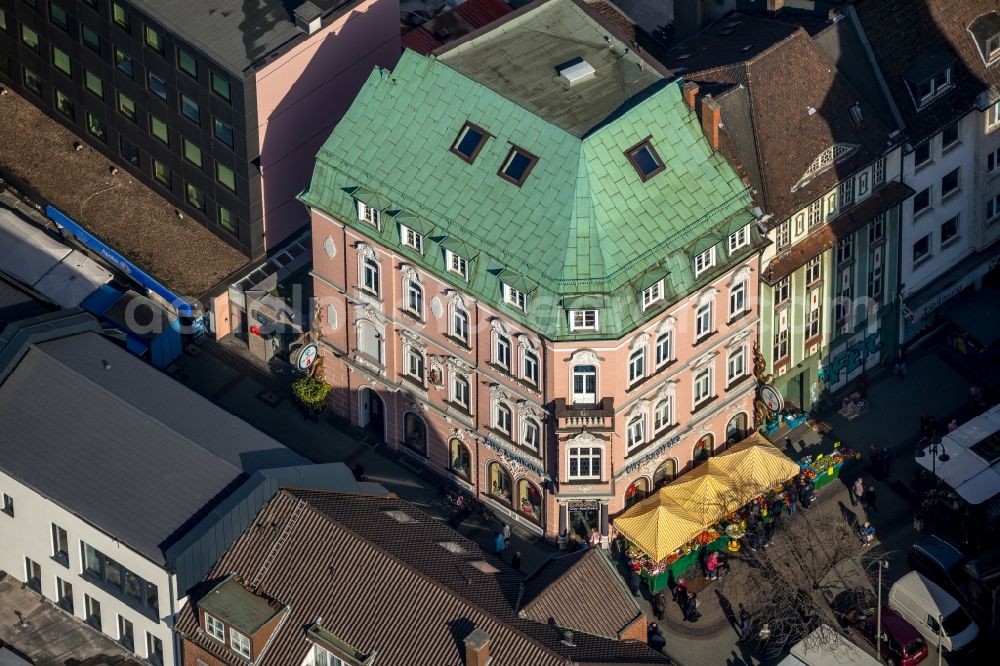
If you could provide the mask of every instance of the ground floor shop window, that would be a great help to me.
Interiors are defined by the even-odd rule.
[[[694,448],[693,455],[693,464],[697,465],[707,460],[713,454],[714,439],[711,434],[705,434],[699,439]]]
[[[672,458],[661,464],[654,472],[653,479],[654,489],[658,489],[673,481],[676,476],[676,463]]]
[[[427,456],[427,447],[426,426],[423,420],[415,414],[408,413],[404,415],[404,443],[407,447],[423,456]]]
[[[625,504],[626,508],[630,507],[648,496],[649,490],[648,481],[644,478],[640,478],[635,481],[626,489],[625,498]]]
[[[521,479],[518,483],[518,499],[517,506],[520,512],[536,522],[540,522],[541,518],[541,494],[536,485],[525,479]]]
[[[727,442],[732,443],[740,441],[744,438],[747,428],[747,415],[743,412],[733,417],[729,422],[726,429]]]
[[[471,466],[471,455],[468,447],[459,440],[453,437],[449,444],[450,449],[449,466],[451,471],[455,474],[467,480],[469,479]]]
[[[511,504],[512,496],[512,482],[509,474],[500,464],[493,462],[488,467],[488,472],[489,494],[494,498],[502,501],[507,504]]]

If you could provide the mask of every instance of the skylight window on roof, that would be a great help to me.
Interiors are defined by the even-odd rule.
[[[632,148],[626,151],[626,155],[640,177],[644,182],[665,169],[665,166],[648,139],[646,139]]]
[[[520,187],[524,183],[533,167],[538,162],[538,157],[515,145],[511,149],[502,166],[498,173],[499,176]]]
[[[472,164],[485,144],[490,135],[482,128],[467,121],[456,138],[450,150],[464,160]]]
[[[467,554],[467,552],[461,545],[456,542],[440,542],[438,543],[441,547],[455,555],[460,555]]]
[[[384,513],[397,522],[403,524],[407,524],[416,523],[415,519],[404,511],[400,510],[386,510]]]
[[[476,560],[474,561],[470,561],[469,564],[471,566],[483,573],[489,574],[493,574],[498,573],[498,569],[487,562],[483,560]]]

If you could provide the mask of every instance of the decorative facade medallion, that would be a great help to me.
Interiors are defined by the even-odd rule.
[[[336,255],[336,247],[333,239],[331,236],[327,236],[324,241],[323,245],[325,251],[329,258],[333,259]]]
[[[435,295],[430,301],[430,309],[433,316],[437,319],[439,319],[443,316],[444,312],[443,306],[439,296]]]

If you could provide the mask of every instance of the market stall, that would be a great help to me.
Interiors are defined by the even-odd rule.
[[[743,510],[755,500],[777,501],[782,498],[788,481],[800,473],[801,468],[761,435],[754,434],[659,490],[655,494],[630,508],[614,520],[614,525],[629,543],[630,553],[640,567],[640,573],[653,593],[665,588],[671,575],[678,577],[697,560],[699,550],[706,545],[709,551],[725,549],[732,539],[740,539],[746,526]],[[762,515],[766,517],[768,505],[765,501]]]
[[[801,469],[813,482],[814,490],[818,490],[838,478],[845,463],[860,458],[861,455],[846,447],[842,447],[837,441],[831,454],[820,454],[815,457],[808,456],[799,462]]]

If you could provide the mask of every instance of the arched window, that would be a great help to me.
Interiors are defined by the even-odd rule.
[[[631,419],[628,424],[627,431],[627,444],[626,451],[627,453],[645,443],[646,439],[645,415],[638,415]]]
[[[426,426],[423,420],[415,414],[409,412],[404,415],[404,435],[403,442],[407,447],[423,456],[427,456],[427,439]]]
[[[597,373],[596,366],[592,365],[578,365],[573,368],[572,375],[572,399],[574,404],[592,405],[597,403],[596,381]]]
[[[357,325],[358,343],[358,352],[381,366],[383,363],[383,356],[382,337],[373,323],[367,320],[359,320]]]
[[[449,469],[455,474],[466,480],[469,480],[471,469],[471,454],[469,448],[457,438],[452,438],[449,442],[450,455],[449,458]]]
[[[505,434],[509,437],[512,435],[512,412],[509,406],[502,403],[497,403],[495,410],[495,414],[494,427],[501,432]]]
[[[380,287],[379,266],[373,257],[365,257],[363,261],[362,270],[362,285],[363,289],[377,296],[380,294]]]
[[[726,429],[727,443],[734,443],[742,440],[745,436],[747,428],[747,415],[743,412],[733,417],[728,423]]]
[[[423,289],[418,283],[413,280],[407,281],[406,298],[406,309],[411,313],[417,316],[418,318],[423,319],[423,308],[424,294]]]
[[[648,480],[644,478],[640,478],[630,484],[626,491],[624,499],[626,508],[630,507],[648,496],[649,490]]]
[[[707,460],[712,455],[714,443],[714,438],[712,434],[708,433],[700,438],[695,445],[692,458],[695,466]]]
[[[512,482],[509,474],[499,463],[493,462],[488,465],[487,474],[487,478],[489,486],[488,493],[491,497],[501,501],[506,504],[510,505],[512,498]]]
[[[537,486],[526,479],[520,479],[517,484],[517,502],[516,507],[519,512],[535,522],[540,522],[541,518],[541,494]]]
[[[527,418],[522,422],[521,443],[526,447],[536,452],[539,450],[541,438],[541,428],[538,422],[532,418]]]
[[[538,357],[535,352],[529,349],[525,349],[523,353],[523,369],[522,378],[531,384],[537,386],[538,384]]]
[[[676,462],[672,459],[668,459],[661,464],[655,471],[653,475],[653,479],[654,489],[658,489],[674,480],[676,476]]]
[[[467,311],[457,305],[453,305],[449,333],[454,337],[466,344],[469,344],[469,315]]]
[[[467,411],[471,411],[470,394],[470,385],[468,380],[463,375],[456,373],[452,373],[452,386],[451,401],[456,404],[462,407]]]
[[[424,371],[424,356],[422,352],[414,347],[408,346],[406,349],[406,360],[405,373],[422,384],[425,378]]]
[[[654,433],[658,433],[670,426],[673,422],[672,398],[668,396],[656,404],[654,412]]]

